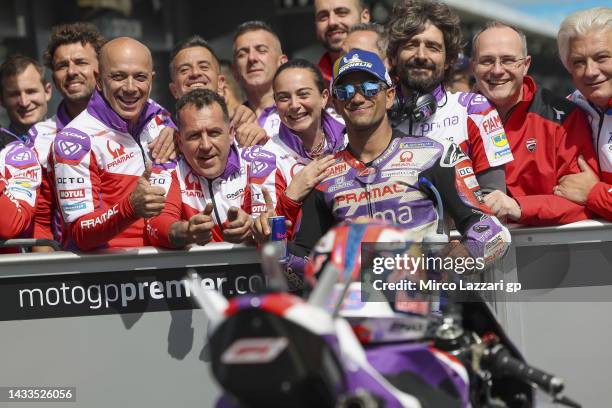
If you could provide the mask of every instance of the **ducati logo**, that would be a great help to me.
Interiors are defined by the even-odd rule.
[[[528,151],[532,153],[534,152],[536,148],[537,142],[535,138],[531,138],[526,140],[526,147]]]

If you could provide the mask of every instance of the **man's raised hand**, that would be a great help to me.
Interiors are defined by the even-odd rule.
[[[223,227],[223,235],[224,241],[232,243],[242,243],[246,241],[250,241],[252,237],[251,226],[252,228],[253,222],[252,217],[243,210],[237,207],[229,207],[227,214],[227,220]]]
[[[204,245],[212,240],[212,231],[215,224],[212,215],[213,207],[212,203],[208,203],[202,212],[194,215],[188,221],[186,233],[188,243],[194,243],[198,245]]]
[[[129,198],[130,202],[135,214],[140,218],[149,218],[160,214],[164,207],[166,198],[164,189],[160,187],[151,186],[149,179],[151,172],[151,167],[148,163],[144,172],[139,178],[135,187]]]

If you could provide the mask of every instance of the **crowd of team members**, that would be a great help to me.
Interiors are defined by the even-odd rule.
[[[327,50],[317,66],[302,59],[290,60],[282,53],[281,40],[265,22],[253,21],[240,24],[234,37],[232,63],[221,63],[208,43],[197,35],[177,44],[170,55],[170,92],[176,99],[175,116],[149,98],[154,73],[151,54],[145,45],[129,37],[105,41],[92,24],[80,23],[55,26],[43,58],[63,99],[54,116],[45,120],[52,85],[44,81],[44,67],[30,57],[11,55],[0,68],[0,99],[12,123],[1,135],[0,173],[0,240],[21,237],[56,239],[66,249],[90,250],[151,245],[174,248],[217,241],[248,243],[269,239],[269,216],[286,216],[294,261],[299,263],[325,231],[336,222],[365,216],[383,218],[412,231],[417,239],[440,230],[437,207],[440,198],[462,236],[463,249],[490,261],[504,252],[510,234],[498,219],[525,225],[553,225],[593,218],[612,219],[612,8],[596,8],[567,16],[558,33],[559,55],[578,89],[567,98],[539,87],[527,73],[531,62],[524,34],[514,27],[493,21],[474,36],[470,64],[476,82],[474,92],[451,92],[451,81],[462,44],[459,18],[444,4],[430,1],[397,2],[386,28],[371,22],[369,11],[359,0],[315,0],[316,35]]]

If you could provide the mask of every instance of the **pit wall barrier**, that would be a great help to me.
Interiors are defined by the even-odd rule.
[[[258,253],[254,249],[223,243],[181,251],[166,251],[150,248],[118,250],[102,254],[79,255],[67,252],[0,255],[0,362],[0,387],[75,387],[76,401],[50,405],[72,407],[212,407],[220,392],[209,372],[206,318],[201,310],[196,309],[180,280],[195,273],[202,277],[204,286],[217,289],[229,296],[262,288]],[[612,399],[608,373],[612,363],[612,224],[595,221],[586,221],[559,227],[512,229],[513,243],[504,260],[486,276],[487,280],[528,281],[530,289],[521,290],[522,302],[497,293],[492,305],[500,321],[530,363],[565,379],[569,396],[588,407],[608,406]],[[33,407],[48,406],[39,402],[20,402],[17,406],[14,401],[0,403],[0,407]],[[540,406],[551,406],[542,398]]]

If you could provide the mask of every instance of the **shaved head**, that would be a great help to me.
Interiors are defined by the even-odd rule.
[[[114,111],[126,121],[137,122],[150,94],[154,73],[151,52],[145,45],[134,39],[125,37],[120,37],[107,42],[101,49],[99,57],[99,76],[97,80],[97,89],[104,97]]]
[[[121,60],[125,60],[142,59],[142,62],[146,61],[147,66],[152,73],[153,69],[153,62],[150,50],[142,43],[134,39],[127,37],[120,37],[109,41],[101,48],[99,56],[100,68],[101,70],[108,67],[112,61]]]

